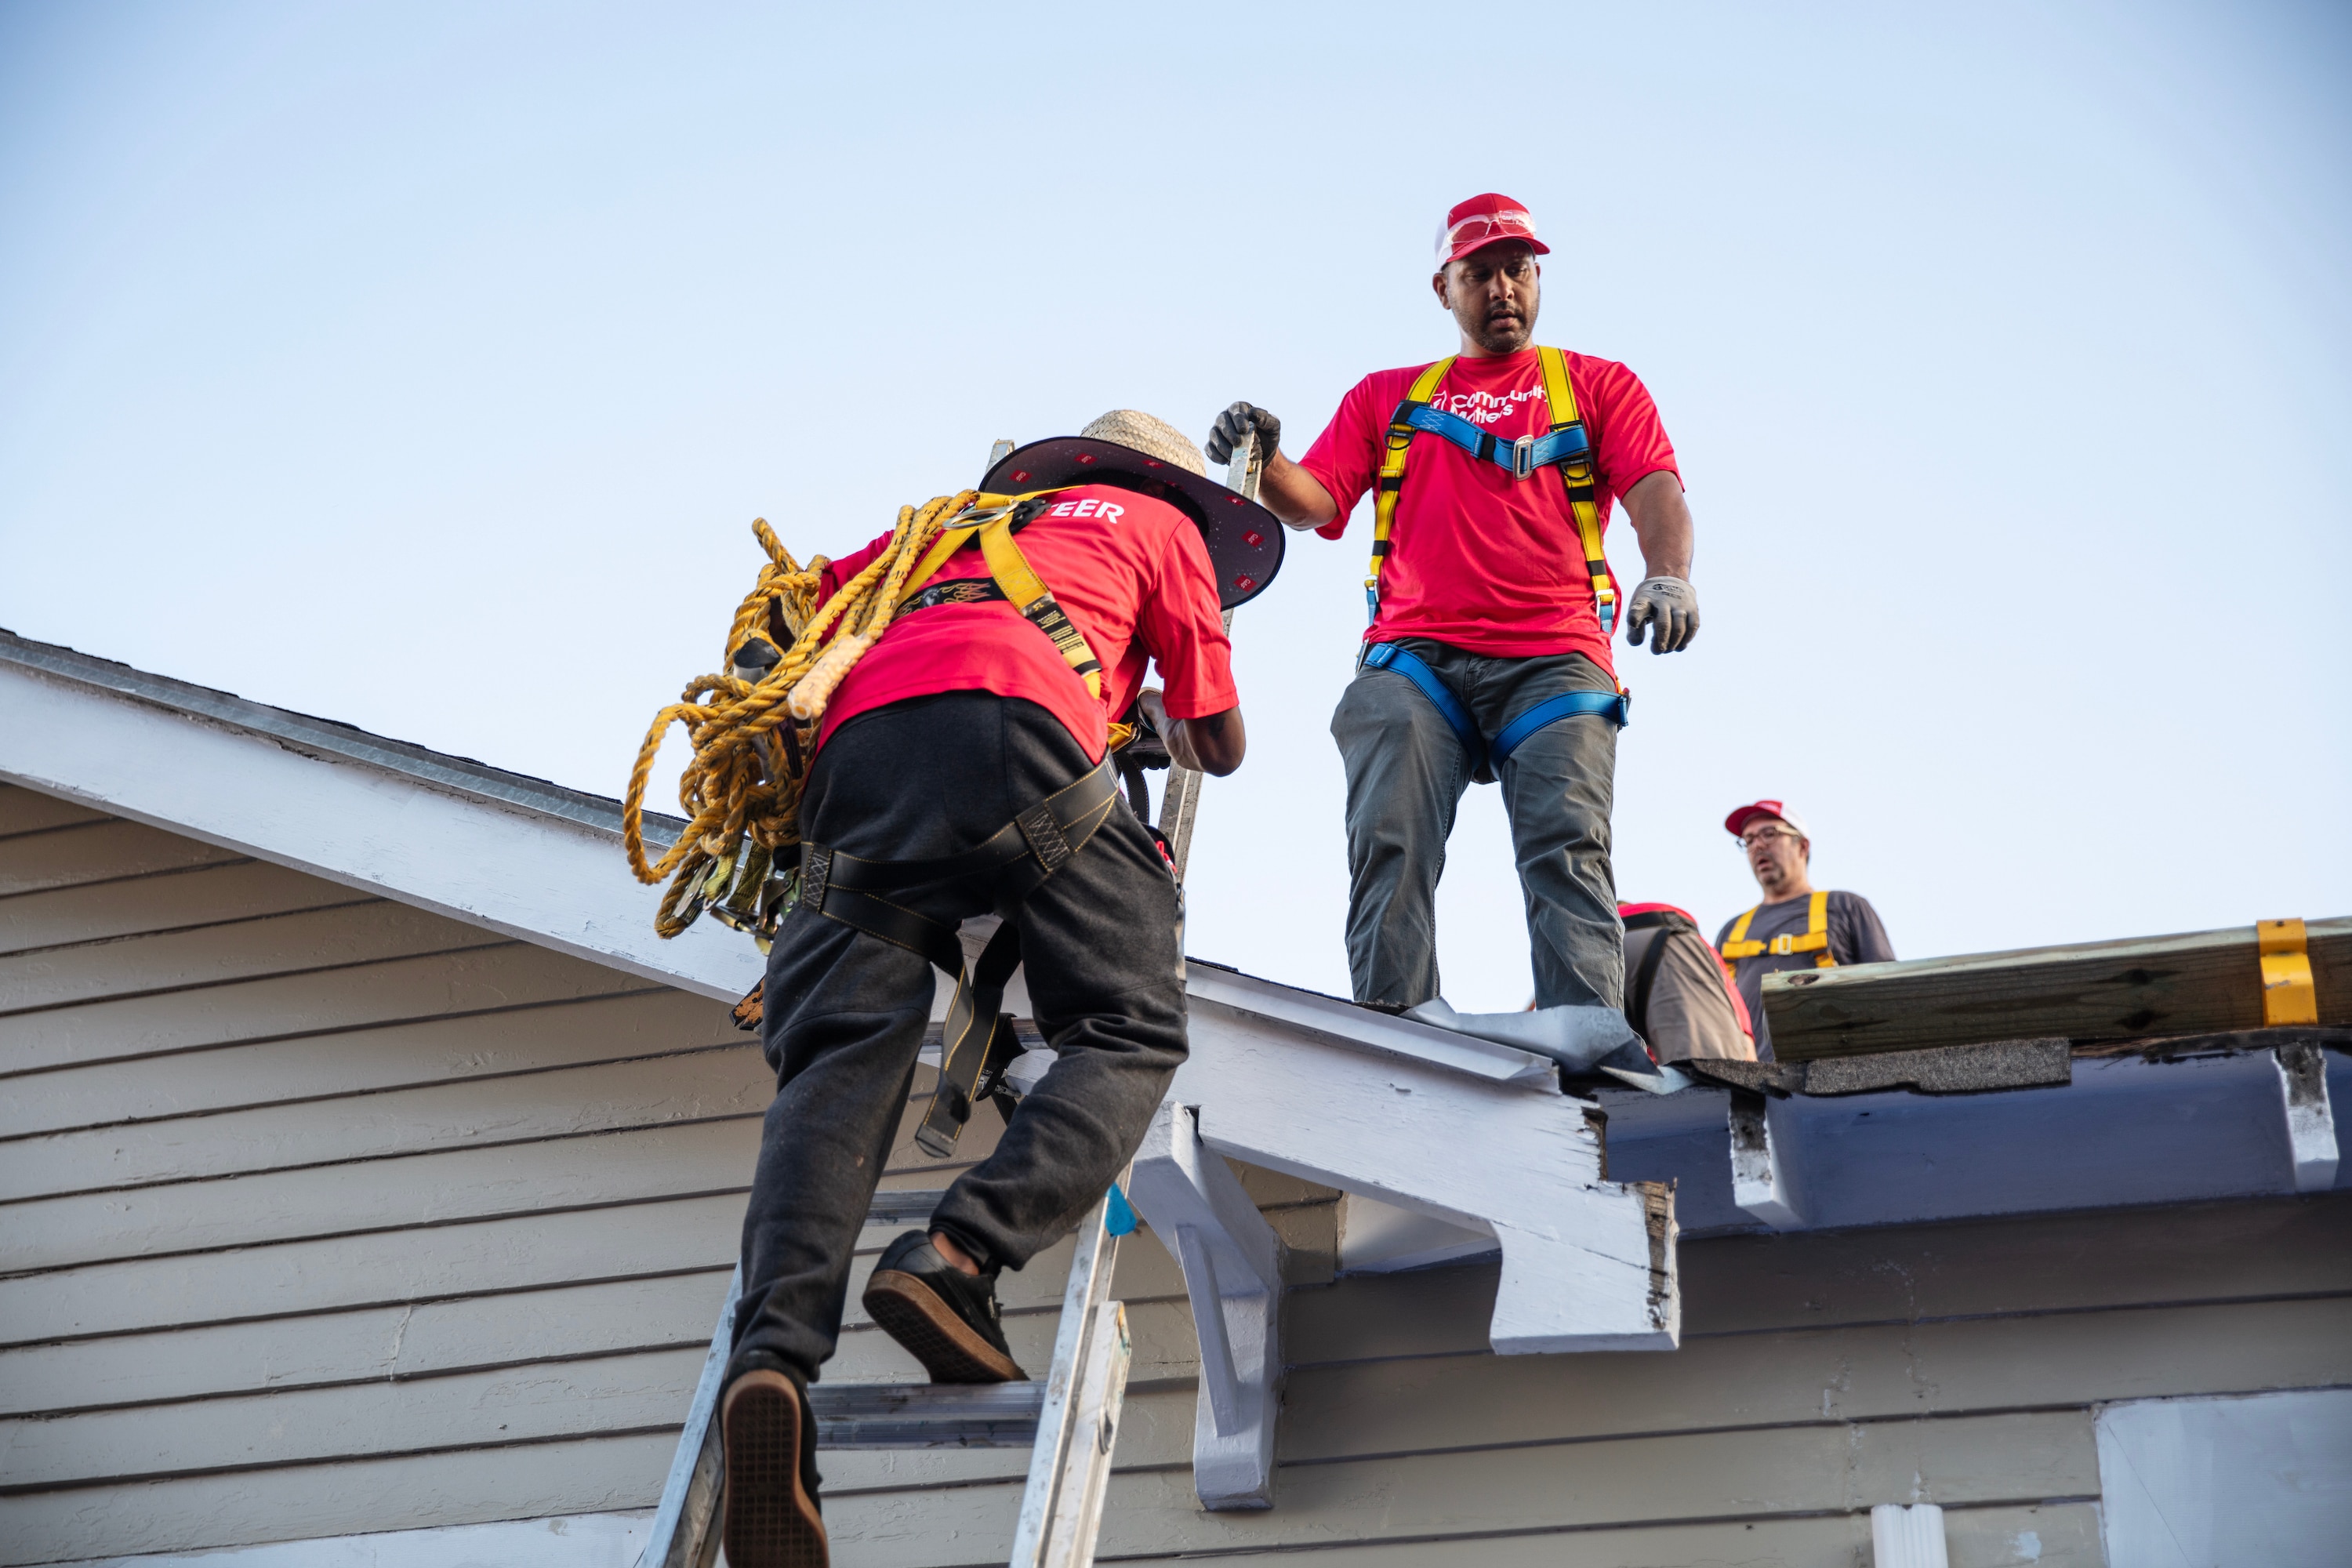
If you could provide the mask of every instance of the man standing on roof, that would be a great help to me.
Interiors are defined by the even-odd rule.
[[[1878,915],[1866,898],[1853,892],[1815,890],[1809,879],[1810,836],[1800,817],[1780,800],[1762,800],[1738,807],[1726,818],[1725,827],[1738,838],[1766,900],[1727,923],[1717,938],[1717,948],[1736,968],[1737,984],[1752,1022],[1757,1059],[1774,1060],[1761,989],[1765,975],[1783,971],[1895,960],[1895,955]]]
[[[1207,479],[1198,447],[1160,420],[1120,410],[1072,437],[1031,444],[994,465],[960,547],[952,529],[915,575],[892,577],[908,594],[870,646],[835,641],[847,672],[824,703],[798,814],[804,850],[796,903],[775,935],[762,994],[762,1046],[779,1085],[767,1113],[744,1226],[740,1294],[720,1411],[727,1470],[723,1547],[733,1568],[820,1568],[827,1561],[806,1389],[835,1349],[856,1240],[899,1129],[934,998],[933,965],[959,976],[950,1043],[969,1039],[966,995],[1002,987],[1016,955],[1055,1062],[1019,1103],[993,1152],[953,1182],[924,1227],[900,1235],[878,1258],[862,1297],[869,1315],[942,1383],[1021,1380],[999,1322],[995,1280],[1067,1234],[1131,1157],[1187,1048],[1177,889],[1161,849],[1120,799],[1107,758],[1109,720],[1135,700],[1149,661],[1157,661],[1165,688],[1148,707],[1175,763],[1222,776],[1242,763],[1245,742],[1220,611],[1219,573],[1203,533],[1212,507],[1237,535],[1264,538],[1236,498]],[[956,931],[962,920],[993,912],[1004,921],[966,986]],[[887,534],[823,571],[827,599],[895,544]],[[950,1139],[985,1087],[933,1098]],[[993,1039],[994,999],[979,1007],[979,1035]]]
[[[1489,193],[1453,207],[1439,232],[1433,289],[1459,329],[1459,352],[1433,363],[1372,373],[1348,393],[1329,425],[1297,465],[1276,450],[1281,425],[1269,412],[1238,402],[1219,417],[1207,448],[1214,460],[1254,430],[1266,459],[1260,497],[1290,527],[1339,538],[1359,499],[1377,486],[1368,595],[1371,616],[1358,671],[1330,726],[1347,769],[1350,892],[1347,942],[1356,1000],[1403,1008],[1438,996],[1433,899],[1459,802],[1469,782],[1501,782],[1522,880],[1538,1005],[1622,1006],[1624,955],[1610,858],[1615,739],[1627,708],[1610,652],[1622,599],[1601,548],[1612,505],[1622,505],[1640,542],[1647,576],[1622,607],[1628,640],[1664,654],[1686,647],[1699,624],[1689,573],[1694,532],[1673,450],[1646,389],[1622,363],[1534,346],[1545,247],[1520,204]]]

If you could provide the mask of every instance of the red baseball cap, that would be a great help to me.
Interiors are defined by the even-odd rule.
[[[1764,816],[1776,818],[1809,840],[1810,833],[1802,820],[1782,800],[1764,799],[1738,807],[1724,820],[1727,830],[1735,837],[1739,837],[1756,817]]]
[[[1533,219],[1519,203],[1500,194],[1486,193],[1456,204],[1447,214],[1436,240],[1436,266],[1441,271],[1446,265],[1486,246],[1504,241],[1524,241],[1537,256],[1549,254],[1549,247],[1537,238]]]

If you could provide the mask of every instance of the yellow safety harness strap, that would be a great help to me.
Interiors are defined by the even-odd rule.
[[[1413,409],[1428,405],[1436,387],[1458,356],[1448,356],[1426,367],[1412,382],[1404,400],[1393,413],[1386,434],[1383,458],[1376,482],[1373,537],[1368,577],[1365,582],[1369,621],[1377,621],[1379,600],[1379,580],[1391,548],[1395,513],[1415,427],[1407,421]]]
[[[1057,492],[1046,491],[1016,498],[982,496],[974,506],[1002,503],[1000,510],[979,521],[946,529],[907,580],[899,604],[914,598],[953,554],[977,539],[992,577],[1009,603],[1047,635],[1068,666],[1097,700],[1102,695],[1102,670],[1085,638],[1025,559],[1013,538],[1014,519],[1019,504]]]
[[[1754,907],[1742,914],[1727,934],[1721,951],[1723,958],[1733,961],[1769,954],[1779,956],[1808,952],[1816,952],[1816,968],[1837,967],[1837,963],[1830,952],[1827,925],[1828,892],[1815,891],[1809,900],[1807,931],[1802,935],[1786,934],[1766,941],[1747,939],[1750,923],[1762,906]]]
[[[1612,635],[1619,596],[1606,561],[1598,513],[1592,447],[1589,441],[1577,453],[1559,462],[1595,598],[1597,616],[1604,637]],[[1555,348],[1538,346],[1553,432],[1580,423],[1580,414],[1561,352]]]

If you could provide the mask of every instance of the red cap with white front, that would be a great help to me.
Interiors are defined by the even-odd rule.
[[[1810,832],[1801,818],[1781,800],[1764,799],[1737,807],[1725,820],[1725,826],[1735,837],[1743,835],[1747,826],[1758,817],[1775,817],[1809,840]]]
[[[1518,202],[1499,194],[1486,193],[1468,199],[1449,209],[1436,241],[1436,267],[1441,270],[1450,263],[1486,246],[1505,241],[1518,241],[1527,244],[1535,255],[1549,255],[1549,247],[1538,240],[1532,217]]]

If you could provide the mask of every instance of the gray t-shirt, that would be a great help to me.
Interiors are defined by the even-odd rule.
[[[1895,956],[1880,919],[1867,900],[1853,892],[1832,891],[1828,895],[1826,922],[1830,953],[1840,965],[1893,960]],[[1766,974],[1817,967],[1817,952],[1780,954],[1765,953],[1735,961],[1736,983],[1749,1010],[1759,1060],[1775,1060],[1760,991]],[[1769,941],[1780,935],[1803,935],[1809,927],[1811,894],[1758,907],[1745,934],[1746,941]],[[1715,942],[1721,951],[1738,919],[1725,923]]]

